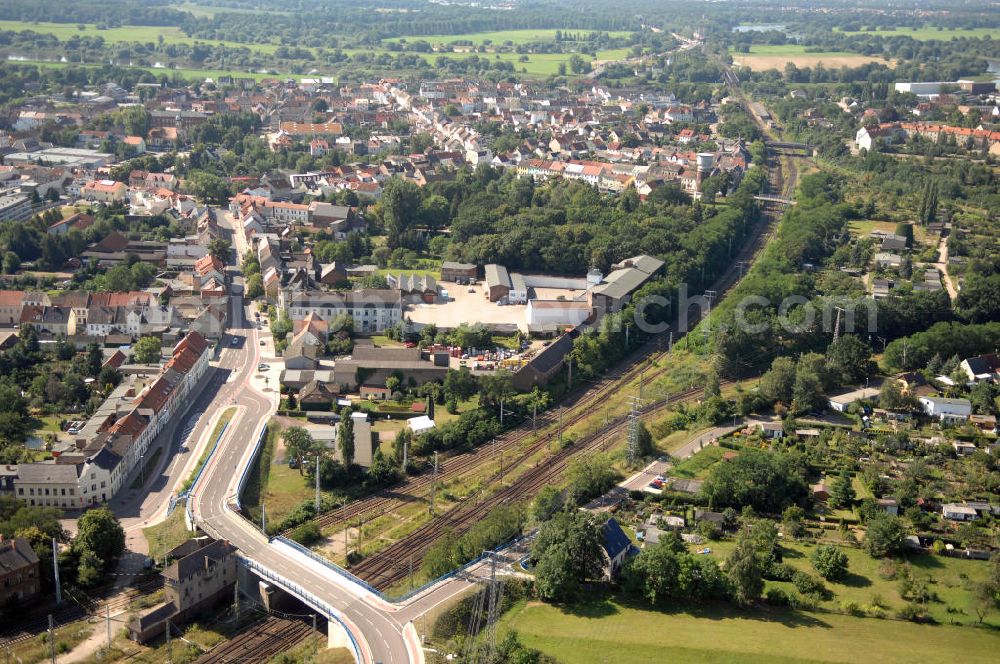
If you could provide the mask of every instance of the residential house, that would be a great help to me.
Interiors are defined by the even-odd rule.
[[[628,558],[638,553],[638,549],[632,544],[631,540],[614,518],[610,518],[601,528],[601,543],[605,558],[605,578],[609,580],[618,576]]]
[[[23,537],[15,537],[7,539],[0,535],[0,606],[11,607],[17,603],[33,598],[41,592],[40,561],[27,539]]]
[[[967,421],[972,412],[972,405],[968,399],[960,398],[931,397],[927,396],[918,398],[925,414],[944,423],[958,423]]]
[[[969,382],[980,382],[991,381],[995,382],[1000,379],[1000,356],[996,353],[977,356],[964,359],[959,366],[969,378]]]
[[[165,631],[168,620],[172,626],[187,622],[232,596],[232,589],[237,580],[238,567],[235,547],[225,540],[211,540],[206,544],[203,539],[191,540],[167,553],[168,558],[180,556],[161,573],[164,579],[164,603],[147,610],[128,623],[129,636],[137,642],[148,642]]]

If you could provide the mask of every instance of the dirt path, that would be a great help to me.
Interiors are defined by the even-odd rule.
[[[943,235],[939,241],[938,250],[939,257],[937,262],[933,264],[943,276],[943,282],[951,300],[957,300],[958,292],[952,281],[948,271],[948,255],[947,236]]]

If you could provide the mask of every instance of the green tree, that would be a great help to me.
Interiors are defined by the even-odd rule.
[[[770,401],[778,401],[791,404],[796,375],[795,361],[788,357],[779,357],[773,360],[771,367],[761,378],[760,385],[760,393]]]
[[[132,360],[137,363],[142,364],[153,364],[160,362],[162,351],[161,341],[154,337],[141,337],[134,345],[132,349]]]
[[[765,565],[748,530],[744,529],[737,538],[737,544],[727,559],[725,567],[727,577],[729,581],[733,600],[737,603],[744,606],[752,604],[759,598],[764,586],[763,576],[765,569]]]
[[[78,521],[77,534],[72,543],[71,549],[81,560],[86,552],[93,553],[106,569],[125,551],[125,533],[117,518],[106,506],[85,512]]]
[[[13,274],[17,272],[20,266],[21,261],[19,256],[12,251],[8,251],[3,254],[2,269],[5,274]]]
[[[479,400],[481,406],[488,407],[499,407],[501,401],[510,399],[515,393],[512,382],[512,376],[510,372],[505,370],[501,370],[494,373],[484,375],[479,378],[479,385],[480,391]]]
[[[821,545],[815,549],[811,557],[811,561],[814,568],[823,578],[829,581],[838,581],[844,578],[847,573],[849,561],[847,554],[838,547],[831,545]]]
[[[882,513],[881,512],[868,521],[864,545],[867,552],[873,557],[886,557],[902,552],[904,548],[906,532],[903,523],[900,518]]]
[[[282,433],[282,437],[286,451],[286,458],[291,459],[298,459],[300,475],[304,472],[303,468],[309,461],[309,457],[313,456],[316,450],[316,444],[312,437],[307,430],[302,427],[296,426],[285,429]]]
[[[444,386],[444,391],[447,398],[460,401],[468,399],[474,395],[478,385],[476,377],[472,375],[468,368],[464,367],[458,370],[449,370],[445,377]]]
[[[713,466],[702,487],[702,493],[714,508],[731,506],[737,508],[749,506],[760,512],[779,513],[790,505],[804,504],[808,496],[808,487],[803,474],[804,463],[795,453],[780,453],[745,447],[738,456],[726,463]]]
[[[258,273],[249,276],[246,281],[246,297],[250,299],[255,299],[264,295],[264,289],[261,275]]]
[[[387,182],[378,205],[382,221],[387,233],[387,248],[392,249],[407,245],[406,237],[408,232],[412,229],[419,216],[421,208],[421,196],[419,188],[413,183],[402,179],[394,177]]]
[[[338,446],[340,451],[343,464],[347,467],[353,466],[355,455],[355,446],[353,420],[351,416],[351,408],[345,407],[340,414],[340,423],[338,427]]]
[[[230,244],[225,239],[221,238],[213,238],[208,245],[208,254],[225,263],[228,261],[229,255],[231,248]]]
[[[532,550],[532,558],[537,561],[535,573],[538,592],[543,599],[551,601],[566,601],[579,596],[585,581],[599,577],[603,574],[604,556],[600,533],[600,527],[591,515],[581,512],[558,512],[555,517],[543,523]]]
[[[994,554],[990,563],[990,572],[985,580],[974,585],[972,603],[978,619],[978,623],[982,624],[987,616],[1000,607],[1000,555]]]
[[[639,457],[649,457],[656,453],[656,449],[652,434],[643,422],[639,422],[637,433],[637,452]]]
[[[831,485],[830,498],[830,505],[836,508],[849,508],[853,505],[856,495],[850,475],[844,470],[834,479]]]
[[[556,487],[551,485],[545,485],[536,496],[532,504],[532,515],[535,520],[539,522],[546,521],[563,508],[564,504],[564,499],[562,491]]]
[[[874,368],[871,359],[871,348],[855,335],[846,334],[841,336],[828,347],[826,355],[830,370],[834,375],[839,384],[853,384],[864,380]]]

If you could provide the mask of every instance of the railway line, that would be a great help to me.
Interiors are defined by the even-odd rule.
[[[88,617],[103,618],[108,609],[113,616],[126,611],[133,602],[140,598],[151,594],[163,587],[163,577],[156,575],[134,585],[123,592],[117,593],[115,588],[109,588],[91,598],[80,591],[66,590],[64,604],[51,612],[56,629]],[[29,640],[48,629],[48,619],[47,615],[28,619],[0,633],[0,648],[11,647]]]
[[[194,660],[194,664],[230,664],[238,662],[248,663],[265,662],[272,657],[301,643],[312,631],[312,627],[303,620],[268,616],[237,635],[223,642]]]
[[[482,519],[494,506],[531,498],[543,487],[551,484],[560,478],[572,461],[579,457],[604,450],[621,439],[627,425],[627,416],[617,418],[586,437],[562,448],[550,457],[528,469],[520,477],[485,500],[473,502],[471,498],[463,501],[438,518],[426,524],[409,535],[365,559],[352,568],[352,572],[374,586],[385,589],[402,581],[409,573],[411,564],[417,569],[425,552],[446,532],[456,537]],[[694,388],[649,404],[640,410],[640,417],[650,417],[678,403],[693,399],[702,393],[702,388]]]

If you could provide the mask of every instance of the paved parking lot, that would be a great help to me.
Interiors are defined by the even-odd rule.
[[[428,304],[414,297],[407,298],[404,315],[409,317],[414,323],[425,324],[433,323],[440,327],[453,328],[464,322],[470,324],[478,322],[489,324],[514,324],[524,331],[527,330],[525,315],[526,305],[511,305],[501,306],[495,303],[489,302],[484,292],[485,286],[481,283],[474,286],[462,286],[452,283],[443,283],[442,287],[449,292],[450,299],[446,301],[439,299],[435,304]],[[470,288],[475,292],[469,293]]]

